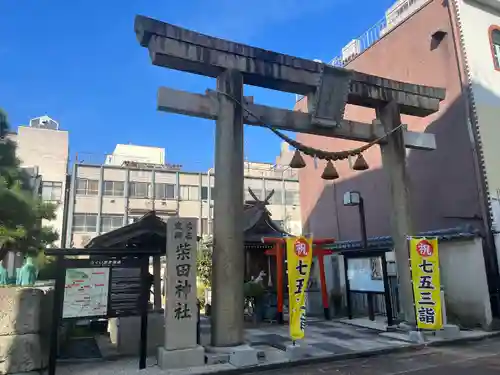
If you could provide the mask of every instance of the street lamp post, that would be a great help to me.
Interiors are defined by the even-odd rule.
[[[363,249],[368,250],[368,244],[366,226],[366,222],[364,206],[364,202],[363,198],[359,192],[355,191],[350,191],[345,193],[343,198],[344,206],[358,206],[359,213],[360,219],[360,224],[362,244]]]
[[[357,206],[359,211],[362,248],[364,250],[368,250],[368,243],[366,227],[366,222],[364,206],[364,202],[363,198],[359,192],[355,191],[349,191],[344,194],[343,202],[345,206]],[[367,300],[370,320],[374,321],[375,319],[374,307],[373,298],[373,294],[369,292],[367,294]]]

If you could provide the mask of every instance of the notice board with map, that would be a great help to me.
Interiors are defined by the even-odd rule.
[[[141,259],[135,258],[112,258],[102,257],[98,259],[67,259],[65,266],[65,277],[62,316],[63,319],[129,316],[139,315],[141,311],[141,305],[143,290],[142,278],[143,269]]]

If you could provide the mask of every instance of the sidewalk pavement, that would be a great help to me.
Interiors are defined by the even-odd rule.
[[[422,347],[402,352],[391,353],[375,357],[353,359],[341,361],[292,367],[286,370],[287,375],[321,375],[325,374],[346,375],[394,375],[398,374],[413,375],[442,375],[446,374],[461,375],[498,375],[500,371],[500,338],[490,338],[485,340],[454,345]],[[276,375],[284,373],[282,368],[277,370],[259,372],[258,375]],[[242,373],[242,375],[248,375],[251,373]]]

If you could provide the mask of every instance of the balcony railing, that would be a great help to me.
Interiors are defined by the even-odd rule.
[[[343,50],[341,54],[333,58],[328,64],[335,67],[343,67],[373,45],[385,35],[389,31],[397,26],[423,6],[431,0],[404,0],[398,2],[387,10],[385,17],[380,20],[374,25],[360,36],[349,43]],[[296,95],[296,101],[300,100],[305,96],[301,95]]]

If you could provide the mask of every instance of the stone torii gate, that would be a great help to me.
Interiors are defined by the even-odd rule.
[[[400,113],[423,117],[438,111],[440,102],[445,98],[445,90],[400,82],[265,50],[204,35],[143,16],[136,16],[135,31],[140,45],[148,49],[152,63],[158,66],[217,78],[217,91],[208,91],[205,95],[189,93],[167,88],[160,88],[158,94],[158,110],[216,120],[215,163],[214,230],[212,324],[212,345],[218,347],[236,346],[243,343],[243,277],[244,273],[243,204],[244,157],[243,148],[243,124],[272,126],[277,129],[369,142],[381,137],[401,124]],[[406,240],[406,236],[412,233],[405,162],[405,147],[426,150],[435,149],[435,140],[432,134],[396,130],[381,143],[383,165],[389,176],[392,201],[392,234],[394,239],[403,311],[406,321],[413,324],[415,319]],[[243,96],[244,84],[304,95],[308,98],[308,114],[255,104]],[[371,124],[343,120],[343,113],[347,103],[376,109],[377,119]]]

